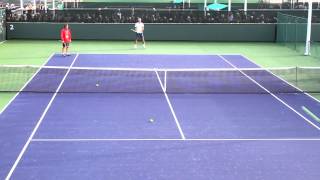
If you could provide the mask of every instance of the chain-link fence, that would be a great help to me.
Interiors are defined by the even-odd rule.
[[[6,12],[5,14],[5,9],[0,9],[0,42],[5,40],[6,38],[6,33],[5,24],[5,20],[6,18],[5,19]]]

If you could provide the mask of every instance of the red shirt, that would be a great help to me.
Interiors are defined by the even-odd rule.
[[[70,29],[63,28],[61,31],[61,41],[64,43],[70,43],[72,38]]]

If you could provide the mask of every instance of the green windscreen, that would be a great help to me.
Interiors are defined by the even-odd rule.
[[[0,9],[0,42],[5,40],[6,35],[5,34],[5,11],[4,9]]]

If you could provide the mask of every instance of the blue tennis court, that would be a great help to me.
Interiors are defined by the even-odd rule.
[[[320,123],[304,111],[302,107],[306,107],[316,115],[320,116],[320,102],[286,82],[269,71],[263,69],[242,55],[162,55],[96,54],[76,54],[66,57],[54,53],[45,64],[49,69],[41,68],[2,112],[0,116],[0,179],[152,179],[290,179],[318,179],[320,175],[319,167],[320,161],[319,151],[320,147]],[[228,74],[202,73],[202,69],[233,69],[231,79]],[[207,91],[206,83],[215,88],[216,92]],[[261,68],[258,76],[250,68]],[[196,75],[181,71],[196,70]],[[287,93],[275,93],[279,89]],[[92,72],[100,75],[93,78]],[[184,91],[186,88],[193,92]]]

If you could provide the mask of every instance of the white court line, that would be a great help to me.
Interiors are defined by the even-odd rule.
[[[177,118],[174,110],[172,105],[166,92],[164,86],[163,86],[159,75],[157,71],[155,69],[155,72],[156,74],[161,87],[161,89],[162,89],[168,104],[172,114],[174,118],[175,122],[180,134],[181,138],[184,140],[186,139],[181,127],[179,122]]]
[[[99,139],[87,138],[81,139],[71,138],[69,139],[32,139],[33,142],[92,142],[111,141],[320,141],[320,139],[318,138],[270,138],[263,138],[259,139],[255,138],[219,138],[201,139],[203,138],[195,139],[197,138],[189,139],[113,139],[103,138]]]
[[[239,55],[245,58],[246,59],[259,67],[264,69],[279,79],[283,81],[289,85],[290,86],[305,94],[314,100],[320,103],[320,100],[314,97],[308,93],[303,91],[303,90],[296,86],[290,83],[279,76],[275,74],[267,68],[266,69],[256,63],[250,59],[246,56],[242,55]]]
[[[317,129],[320,130],[320,127],[319,127],[316,125],[311,121],[305,117],[289,105],[277,96],[271,92],[259,83],[242,71],[226,59],[222,56],[220,56],[223,60],[233,67],[239,70],[240,74],[241,73],[257,85],[261,88],[267,92],[272,96],[283,104],[288,108],[304,119],[304,120]]]
[[[81,55],[133,55],[150,56],[166,55],[181,56],[186,56],[190,55],[197,56],[213,56],[213,55],[218,57],[220,55],[242,55],[240,54],[222,54],[215,54],[208,52],[210,53],[187,53],[189,54],[184,53],[176,54],[178,53],[166,54],[149,54],[133,53],[130,54],[126,53],[101,53],[87,52],[83,52],[79,53],[75,52],[71,52],[69,53],[73,53]],[[56,52],[57,54],[62,52]]]
[[[0,112],[0,115],[4,112],[13,101],[20,93],[32,80],[39,72],[41,69],[41,67],[45,66],[54,55],[54,53],[52,53],[46,61],[40,66],[39,67],[39,68],[33,75],[24,85],[10,100],[2,109]]]
[[[1,41],[0,44],[0,45],[5,43],[7,40],[3,40],[5,41]]]
[[[78,54],[77,54],[74,59],[70,66],[70,67],[64,76],[59,85],[56,91],[49,102],[45,109],[36,125],[33,130],[27,141],[24,146],[16,160],[14,164],[10,170],[6,178],[6,180],[10,180],[11,177],[18,164],[23,156],[29,145],[39,127],[45,116],[58,93],[63,84],[71,69],[71,68],[75,62],[78,56]]]

